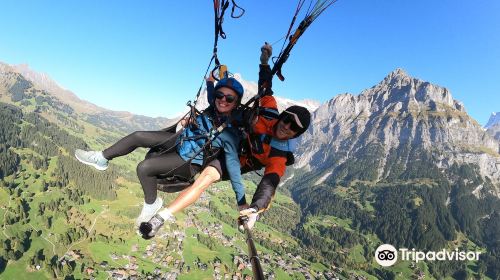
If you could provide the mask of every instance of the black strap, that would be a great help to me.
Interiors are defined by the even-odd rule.
[[[245,10],[239,6],[238,6],[234,0],[231,0],[233,5],[231,15],[232,18],[240,18],[245,12]],[[235,9],[237,8],[242,12],[238,15],[235,15]]]
[[[269,145],[271,143],[272,137],[271,135],[265,134],[264,137],[265,138],[261,141],[264,143]]]
[[[214,68],[212,72],[219,68],[221,64],[217,55],[218,45],[219,36],[224,39],[226,38],[226,35],[222,28],[224,19],[224,14],[229,5],[229,0],[213,0],[214,8],[214,41],[212,53],[212,57],[211,57],[208,65],[197,93],[194,103],[195,106],[201,93],[205,79],[210,70],[213,61],[215,64]],[[231,17],[235,18],[239,18],[244,14],[245,10],[236,4],[235,0],[231,0],[233,5]],[[235,15],[235,7],[242,11],[239,15]]]

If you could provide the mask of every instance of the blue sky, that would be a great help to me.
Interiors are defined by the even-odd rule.
[[[172,116],[181,111],[187,100],[194,98],[211,55],[213,40],[213,16],[212,1],[171,1],[85,0],[51,1],[27,0],[23,1],[5,0],[2,4],[0,20],[0,61],[10,64],[26,63],[36,71],[47,73],[62,86],[73,91],[80,97],[103,107],[151,116]],[[484,126],[492,112],[500,111],[500,21],[497,14],[500,9],[500,1],[493,0],[477,1],[443,0],[437,1],[373,0],[367,1],[339,0],[314,22],[297,44],[283,70],[286,82],[274,81],[274,88],[278,95],[293,99],[311,98],[324,102],[343,92],[357,93],[376,84],[395,68],[403,68],[412,76],[449,88],[454,98],[463,102],[469,114]],[[285,35],[297,1],[236,0],[238,4],[246,9],[246,13],[240,20],[226,17],[224,27],[228,39],[219,41],[219,58],[234,72],[241,73],[245,80],[257,81],[259,49],[264,41],[275,42]],[[281,46],[281,42],[274,45],[276,53]]]

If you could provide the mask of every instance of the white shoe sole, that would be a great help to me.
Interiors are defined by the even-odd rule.
[[[98,170],[103,171],[104,171],[109,167],[107,166],[104,168],[94,163],[87,162],[79,158],[77,154],[75,154],[76,159],[82,163],[88,165],[92,166]]]

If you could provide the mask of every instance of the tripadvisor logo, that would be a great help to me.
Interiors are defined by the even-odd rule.
[[[452,260],[459,261],[477,261],[481,252],[477,251],[460,251],[457,249],[450,251],[446,249],[443,249],[439,251],[432,251],[424,252],[411,249],[402,248],[398,250],[393,246],[389,244],[383,244],[378,247],[375,252],[375,259],[378,264],[385,267],[391,266],[395,264],[399,256],[400,259],[404,261],[413,261],[417,263],[420,261],[445,261],[443,260],[452,261]]]
[[[397,257],[398,253],[396,249],[396,248],[389,244],[383,244],[378,247],[375,253],[375,259],[378,264],[385,267],[391,266],[395,264],[397,260]]]

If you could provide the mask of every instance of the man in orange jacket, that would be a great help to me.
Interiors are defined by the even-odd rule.
[[[261,49],[259,80],[259,89],[264,90],[265,95],[259,99],[259,113],[254,120],[249,120],[252,124],[248,139],[243,143],[247,151],[240,157],[242,173],[265,168],[264,173],[250,204],[239,207],[240,215],[248,216],[248,225],[251,229],[257,220],[258,214],[268,209],[277,187],[286,170],[287,165],[293,164],[294,139],[306,131],[310,123],[311,116],[306,108],[299,106],[291,106],[279,114],[276,101],[272,94],[272,82],[271,69],[267,62],[272,53],[271,45],[266,43]],[[158,213],[147,223],[141,224],[140,231],[144,238],[152,238],[167,219],[172,219],[174,214],[195,202],[211,184],[223,178],[228,177],[224,161],[213,160],[202,172],[193,185],[186,189],[166,208]]]
[[[291,106],[279,114],[276,101],[272,94],[272,82],[271,69],[267,62],[272,52],[271,46],[266,43],[262,48],[260,69],[259,76],[259,89],[264,91],[264,95],[260,100],[259,113],[255,125],[254,124],[248,141],[247,139],[247,153],[239,157],[242,164],[242,173],[264,168],[264,174],[260,182],[248,208],[240,211],[240,215],[245,215],[249,217],[248,226],[252,228],[257,218],[258,213],[265,211],[269,206],[274,195],[281,178],[285,173],[287,165],[293,164],[294,139],[306,131],[310,123],[310,113],[306,108],[299,106]]]

